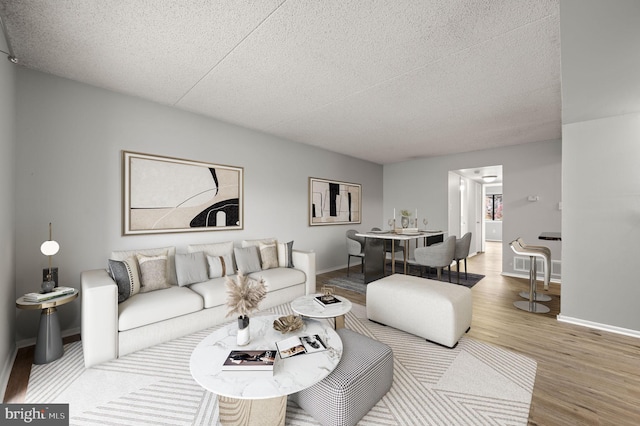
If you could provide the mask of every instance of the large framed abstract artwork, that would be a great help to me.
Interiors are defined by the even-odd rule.
[[[122,151],[123,169],[123,235],[166,233],[243,229],[243,168],[132,152]]]
[[[309,178],[309,226],[344,224],[357,224],[361,223],[362,217],[361,185],[357,184],[316,178]]]

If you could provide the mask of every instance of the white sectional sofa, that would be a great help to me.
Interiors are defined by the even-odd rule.
[[[235,254],[244,257],[242,250],[248,247],[260,247],[276,239],[243,240],[241,246],[236,248],[232,242],[188,246],[185,254],[178,254],[179,262],[176,266],[176,247],[112,252],[110,259],[121,264],[139,256],[151,256],[166,255],[167,286],[158,290],[137,292],[119,303],[119,287],[112,276],[113,270],[101,269],[84,271],[81,275],[81,334],[85,365],[89,367],[153,345],[174,339],[233,319],[227,316],[225,277],[208,278],[185,286],[177,281],[185,280],[181,271],[182,260],[190,253],[199,258],[203,252],[209,262],[213,258],[220,257],[233,264],[233,270],[227,265],[227,275],[235,274],[237,261]],[[315,253],[292,249],[292,244],[277,244],[278,260],[268,268],[248,273],[251,278],[264,280],[268,292],[259,309],[269,308],[292,300],[303,295],[315,293],[316,285]],[[141,270],[128,274],[132,276],[142,274]],[[214,267],[209,263],[208,276]]]

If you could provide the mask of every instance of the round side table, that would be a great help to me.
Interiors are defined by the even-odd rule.
[[[16,306],[21,309],[28,310],[41,310],[38,334],[36,342],[34,358],[34,364],[45,364],[61,358],[64,352],[57,313],[57,307],[68,303],[74,300],[79,296],[77,288],[73,293],[42,302],[31,302],[24,300],[24,295],[16,300]]]

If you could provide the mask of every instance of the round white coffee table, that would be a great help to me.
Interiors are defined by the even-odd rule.
[[[291,302],[291,307],[294,312],[304,317],[325,319],[328,318],[335,318],[335,329],[344,328],[344,315],[350,311],[352,307],[352,303],[346,298],[339,296],[333,296],[339,299],[341,303],[323,306],[313,299],[321,294],[312,294],[299,297]]]
[[[236,343],[237,331],[237,322],[235,321],[215,331],[200,342],[191,355],[190,370],[193,377],[202,387],[219,396],[220,420],[222,424],[284,424],[287,396],[313,385],[327,376],[337,365],[342,354],[342,342],[339,336],[326,321],[306,319],[304,328],[295,332],[283,334],[273,329],[273,322],[279,315],[265,315],[250,318],[250,344],[238,348]],[[295,335],[301,336],[318,334],[329,349],[318,352],[299,355],[284,359],[277,358],[272,375],[261,371],[223,371],[222,366],[231,350],[276,350],[276,342]]]

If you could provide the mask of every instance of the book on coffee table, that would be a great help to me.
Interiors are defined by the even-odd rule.
[[[273,371],[276,358],[276,350],[231,350],[224,362],[222,368],[223,371]]]
[[[323,306],[327,306],[335,304],[341,303],[341,300],[340,300],[336,297],[332,295],[318,295],[320,296],[315,296],[314,300]]]
[[[294,336],[278,342],[276,344],[279,354],[282,359],[301,354],[319,352],[327,349],[327,347],[318,335],[311,335],[302,337]]]

